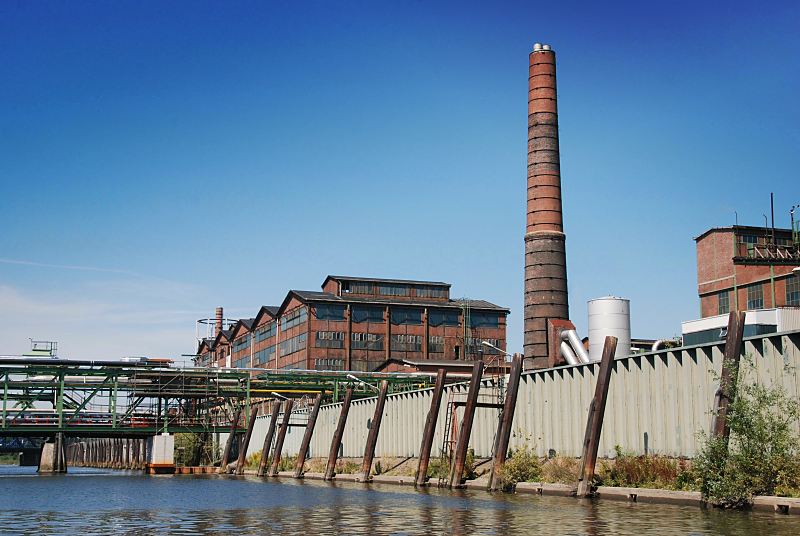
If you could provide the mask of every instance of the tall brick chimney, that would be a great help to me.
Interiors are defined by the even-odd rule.
[[[223,307],[216,307],[215,312],[215,325],[214,338],[223,330]]]
[[[563,229],[559,151],[555,53],[549,46],[536,43],[529,57],[528,156],[527,191],[527,223],[525,239],[525,266],[524,355],[531,367],[548,367],[550,354],[559,344],[550,344],[548,320],[569,320],[568,304],[565,241]]]

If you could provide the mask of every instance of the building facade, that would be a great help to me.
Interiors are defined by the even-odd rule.
[[[451,300],[449,284],[440,282],[337,276],[327,276],[320,291],[290,290],[280,306],[263,306],[255,317],[238,321],[232,328],[218,332],[214,338],[200,340],[196,361],[199,366],[253,368],[376,371],[398,370],[411,362],[442,360],[497,360],[506,349],[506,320],[509,310],[482,300]]]
[[[734,226],[722,228],[712,228],[695,239],[697,251],[698,294],[700,298],[701,318],[725,314],[734,310],[754,310],[800,306],[800,273],[793,270],[800,265],[800,241],[797,230],[742,226]]]

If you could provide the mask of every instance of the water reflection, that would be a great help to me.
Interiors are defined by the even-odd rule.
[[[775,534],[800,534],[800,520],[794,517],[763,513],[733,513],[687,507],[653,505],[467,491],[451,492],[434,488],[417,491],[405,487],[248,478],[230,478],[214,475],[167,477],[156,478],[118,472],[74,472],[62,478],[45,478],[17,471],[16,478],[0,477],[0,532],[52,534],[201,534],[224,533],[251,534],[395,534],[517,535],[528,533],[586,535],[628,534],[639,536],[646,534]]]

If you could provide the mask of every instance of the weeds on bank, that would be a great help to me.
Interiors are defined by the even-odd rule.
[[[686,460],[671,458],[659,455],[633,455],[622,451],[621,447],[615,446],[616,458],[612,461],[601,461],[598,473],[598,480],[601,485],[623,487],[642,487],[666,489],[691,490],[696,489],[696,476]]]
[[[771,495],[800,496],[800,437],[795,430],[796,424],[800,418],[800,405],[796,399],[790,397],[779,387],[766,387],[760,384],[741,382],[734,401],[729,405],[727,419],[730,430],[730,440],[702,435],[703,446],[694,463],[703,498],[713,505],[725,508],[738,508],[750,506],[755,495]]]
[[[257,451],[248,456],[245,460],[245,467],[248,469],[257,469],[260,464],[262,456],[262,451]]]
[[[555,456],[544,463],[542,467],[542,482],[553,483],[574,484],[578,479],[580,468],[580,462],[577,458],[559,456]]]
[[[450,475],[451,461],[450,457],[441,457],[437,458],[431,458],[428,466],[427,475],[429,479],[439,479],[448,480]],[[474,449],[469,449],[465,459],[463,477],[466,480],[473,480],[479,476],[476,467]]]
[[[336,466],[335,472],[338,474],[354,474],[360,470],[360,465],[354,461],[346,460],[338,460]]]
[[[533,482],[541,480],[542,474],[542,465],[537,455],[526,446],[515,452],[510,452],[508,458],[501,468],[499,473],[500,485],[503,490],[510,490],[514,488],[518,482]]]

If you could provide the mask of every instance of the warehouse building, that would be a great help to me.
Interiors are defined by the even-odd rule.
[[[482,300],[450,299],[450,284],[442,282],[338,276],[330,275],[323,282],[321,291],[290,290],[280,306],[263,306],[253,318],[239,320],[229,330],[221,329],[212,337],[199,341],[196,363],[201,366],[257,368],[375,371],[390,371],[422,361],[497,360],[506,350],[506,320],[509,310]]]

